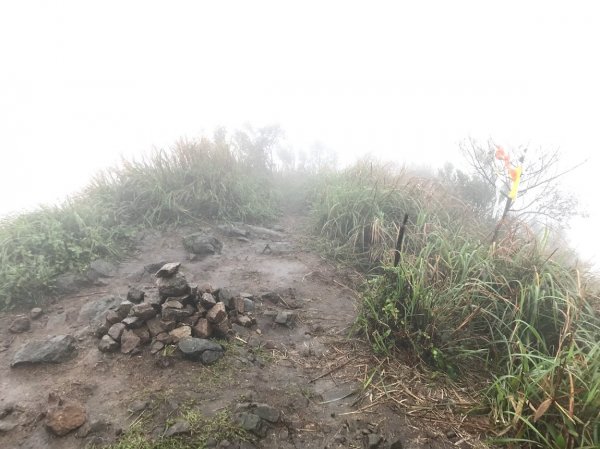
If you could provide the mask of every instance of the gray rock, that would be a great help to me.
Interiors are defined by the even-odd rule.
[[[183,275],[179,273],[172,276],[167,278],[161,277],[157,278],[156,285],[157,285],[160,298],[164,300],[170,297],[175,297],[182,296],[186,295],[190,293],[191,289],[187,281]]]
[[[233,292],[226,288],[222,288],[219,290],[218,297],[219,301],[223,303],[227,309],[231,309],[233,308],[233,304],[232,303],[235,296]]]
[[[183,305],[180,301],[172,299],[170,299],[161,305],[163,310],[167,308],[180,309],[184,308],[183,307]]]
[[[155,354],[161,351],[165,346],[166,345],[162,342],[160,341],[156,341],[154,342],[153,342],[150,348],[150,350],[151,354]]]
[[[108,296],[103,298],[86,302],[80,309],[78,320],[82,322],[91,321],[97,321],[103,319],[107,311],[117,305],[121,301],[118,297]]]
[[[254,408],[252,412],[257,415],[261,418],[269,422],[273,423],[277,423],[280,418],[280,412],[276,409],[267,404],[255,404]]]
[[[204,318],[200,318],[197,322],[193,328],[193,332],[194,336],[198,338],[205,339],[212,335],[212,325],[208,321],[208,320]]]
[[[181,265],[181,262],[170,262],[172,263],[167,263],[162,266],[154,275],[158,278],[167,278],[171,277],[177,273]]]
[[[110,326],[121,321],[122,319],[126,317],[126,315],[124,316],[118,313],[114,310],[109,310],[106,314],[105,318],[105,322]]]
[[[32,308],[30,311],[30,318],[33,320],[35,320],[41,317],[43,313],[43,311],[41,308],[37,307],[36,308]]]
[[[255,310],[255,304],[253,300],[249,298],[243,298],[244,304],[244,310],[247,312],[254,312]]]
[[[183,354],[187,358],[198,361],[202,360],[202,355],[205,351],[218,352],[223,352],[223,348],[218,344],[209,340],[190,337],[192,338],[186,338],[180,341],[178,345],[179,349]],[[212,357],[214,353],[209,356]]]
[[[13,357],[10,367],[17,367],[23,365],[39,363],[61,363],[71,358],[75,350],[75,338],[70,335],[59,335],[44,341],[36,341],[28,342],[17,351]]]
[[[123,332],[126,328],[125,324],[119,322],[112,325],[109,329],[107,333],[109,337],[116,341],[120,341],[121,336]]]
[[[214,323],[219,323],[223,321],[227,316],[225,305],[224,303],[217,303],[209,310],[206,316],[209,322]]]
[[[31,326],[31,322],[29,318],[25,315],[21,315],[16,317],[12,322],[9,327],[9,331],[13,333],[21,333],[25,332],[29,330]]]
[[[134,305],[134,303],[129,300],[125,300],[125,301],[120,302],[120,304],[116,307],[115,312],[123,319],[128,316],[131,310]]]
[[[259,416],[252,413],[247,412],[243,412],[238,415],[236,420],[239,426],[245,430],[254,434],[260,437],[265,437],[267,430],[265,423]]]
[[[166,438],[172,437],[178,435],[182,435],[191,433],[191,428],[189,422],[182,420],[178,420],[165,431],[164,436]]]
[[[148,329],[146,325],[141,326],[143,327],[132,329],[135,334],[140,338],[140,342],[142,345],[147,343],[151,341],[151,337],[149,333]]]
[[[209,309],[213,307],[216,303],[216,301],[214,297],[211,293],[207,292],[203,293],[199,300],[199,304],[203,307],[207,309]]]
[[[130,287],[127,294],[127,300],[133,303],[138,304],[144,301],[145,293],[143,290],[134,287]]]
[[[285,311],[280,311],[277,315],[274,320],[276,324],[284,325],[288,325],[292,324],[295,318],[295,314],[291,312]]]
[[[114,352],[118,350],[119,348],[119,343],[112,338],[108,335],[104,335],[98,345],[98,349],[102,352]]]
[[[185,340],[183,339],[191,338],[192,334],[192,330],[190,326],[182,326],[177,328],[176,328],[169,332],[169,335],[173,338],[173,342],[175,343]]]
[[[201,233],[195,233],[183,237],[183,245],[186,250],[191,253],[201,255],[209,255],[219,253],[221,252],[223,245],[216,237]]]
[[[122,323],[125,324],[128,329],[132,329],[140,327],[144,324],[144,321],[138,317],[132,316],[122,319]]]
[[[121,337],[121,352],[124,354],[129,354],[140,345],[141,341],[140,337],[135,334],[136,333],[131,330],[126,329],[123,333]]]
[[[146,324],[148,328],[149,332],[152,337],[154,337],[159,334],[166,331],[165,327],[159,318],[154,318],[152,319],[147,321]]]
[[[162,321],[170,321],[179,322],[190,316],[194,313],[188,309],[180,309],[168,308],[163,310],[162,315]]]
[[[238,324],[244,327],[251,327],[253,323],[252,324],[252,319],[245,315],[241,315],[236,318]]]
[[[91,333],[97,338],[102,338],[102,336],[106,335],[110,326],[105,322],[96,322],[91,324],[90,329],[91,327]]]
[[[201,358],[202,363],[206,365],[210,365],[214,363],[224,356],[222,351],[217,351],[207,350],[202,353]]]
[[[130,313],[134,316],[139,318],[145,321],[150,319],[156,316],[156,312],[151,304],[145,303],[140,303],[142,304],[137,304],[132,307]]]

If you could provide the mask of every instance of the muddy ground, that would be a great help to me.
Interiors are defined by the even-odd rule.
[[[349,275],[316,254],[306,251],[296,237],[294,219],[282,222],[286,242],[273,242],[273,238],[254,236],[247,241],[225,236],[214,227],[210,230],[224,243],[222,253],[191,261],[182,244],[182,236],[196,229],[182,229],[161,234],[149,232],[140,239],[139,250],[120,265],[114,275],[44,307],[43,317],[32,321],[31,331],[15,335],[7,330],[15,314],[0,315],[0,335],[3,345],[0,354],[0,409],[13,410],[1,420],[4,424],[0,436],[0,448],[80,448],[111,443],[134,422],[142,417],[152,438],[161,438],[169,424],[183,410],[192,408],[208,416],[227,410],[234,410],[238,403],[253,401],[269,404],[281,412],[280,423],[270,426],[266,437],[257,439],[248,447],[271,448],[349,448],[376,447],[433,448],[462,447],[443,422],[433,426],[408,417],[392,402],[369,407],[369,398],[363,389],[365,373],[371,373],[373,366],[361,366],[359,354],[365,347],[348,339],[348,332],[356,314],[356,298]],[[149,290],[155,289],[153,276],[144,271],[144,266],[162,261],[180,261],[187,280],[252,294],[256,300],[257,325],[249,329],[237,328],[238,336],[227,343],[225,357],[211,367],[183,359],[176,353],[151,355],[147,346],[138,354],[102,353],[97,349],[98,339],[90,334],[89,322],[80,318],[80,310],[84,304],[112,295],[125,296],[130,285]],[[77,352],[74,358],[63,363],[11,368],[10,363],[15,352],[26,342],[59,334],[71,334],[77,338]],[[87,412],[87,425],[62,437],[53,436],[46,428],[45,417],[50,391],[83,404]],[[289,309],[298,315],[293,326],[274,324],[274,313]],[[277,292],[283,300],[260,300],[264,292]],[[169,363],[158,366],[156,360],[169,358]]]

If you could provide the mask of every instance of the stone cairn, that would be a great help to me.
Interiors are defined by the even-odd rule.
[[[184,357],[207,364],[212,363],[220,358],[223,352],[222,346],[208,339],[212,337],[228,339],[233,335],[232,323],[249,328],[257,322],[253,316],[254,304],[251,298],[233,294],[226,288],[215,289],[209,284],[198,285],[188,283],[184,275],[179,272],[180,263],[166,263],[155,273],[157,293],[147,297],[145,291],[135,288],[130,288],[126,300],[107,312],[104,320],[96,330],[96,335],[101,338],[98,348],[103,352],[114,352],[119,350],[125,354],[137,354],[143,345],[150,344],[150,352],[155,355],[169,345],[177,345]]]

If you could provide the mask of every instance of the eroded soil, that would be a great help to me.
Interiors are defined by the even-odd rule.
[[[44,307],[42,319],[32,321],[31,331],[13,335],[7,330],[15,314],[0,315],[0,335],[4,345],[0,357],[0,409],[11,403],[15,408],[4,420],[12,429],[0,433],[0,448],[82,448],[92,444],[109,444],[141,417],[148,420],[148,432],[157,439],[162,436],[169,422],[185,409],[193,408],[208,416],[224,410],[233,410],[238,403],[250,400],[269,404],[282,412],[282,421],[270,428],[266,437],[255,441],[251,447],[270,448],[367,448],[369,434],[380,435],[383,439],[377,448],[396,442],[406,448],[457,447],[446,435],[443,426],[436,432],[422,430],[396,408],[386,405],[368,408],[359,371],[365,369],[354,362],[356,347],[348,342],[348,331],[356,313],[356,299],[346,274],[315,254],[304,250],[291,231],[294,222],[287,220],[285,244],[271,242],[268,238],[253,237],[246,243],[213,231],[224,244],[222,254],[191,261],[181,243],[182,235],[195,229],[180,230],[162,234],[149,233],[140,240],[139,252],[120,265],[115,276],[101,280],[103,284],[81,290]],[[209,282],[215,287],[227,287],[234,291],[251,293],[258,299],[264,292],[277,292],[283,301],[257,300],[257,326],[247,329],[237,328],[238,336],[226,345],[226,356],[216,364],[208,367],[181,358],[176,353],[151,355],[147,346],[136,356],[102,353],[97,348],[98,340],[90,334],[89,323],[79,315],[84,304],[112,295],[124,296],[130,285],[150,290],[154,288],[154,278],[143,270],[145,265],[161,261],[182,261],[182,271],[191,283]],[[10,361],[16,350],[28,341],[58,334],[72,334],[78,339],[76,356],[72,360],[58,364],[11,368]],[[57,438],[46,430],[44,417],[49,392],[57,392],[61,397],[77,400],[86,406],[89,426]],[[291,327],[274,324],[274,313],[289,309],[298,315]],[[169,358],[169,367],[157,366],[158,358]],[[267,244],[284,250],[264,251]]]

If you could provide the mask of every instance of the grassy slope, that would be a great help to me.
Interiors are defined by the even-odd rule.
[[[57,276],[68,271],[83,271],[90,262],[100,257],[119,258],[131,244],[131,238],[137,228],[196,222],[211,218],[259,221],[275,216],[276,199],[271,184],[271,175],[263,169],[252,166],[228,143],[223,140],[211,141],[204,139],[198,142],[181,142],[171,152],[158,151],[142,161],[125,161],[119,166],[98,175],[82,193],[57,207],[45,207],[33,212],[3,219],[0,223],[0,309],[26,305],[42,301],[52,290]]]
[[[375,351],[389,355],[399,348],[409,348],[430,365],[455,377],[476,366],[488,372],[490,386],[481,399],[491,407],[491,419],[506,434],[495,441],[521,447],[600,447],[600,319],[589,303],[597,295],[585,289],[588,282],[579,272],[562,261],[560,252],[548,257],[544,241],[526,232],[518,225],[495,246],[489,245],[490,227],[473,215],[472,209],[451,197],[430,181],[411,179],[385,166],[361,163],[323,182],[315,197],[314,216],[315,229],[329,244],[331,253],[364,266],[380,266],[365,287],[363,306],[357,324],[361,334],[371,342]],[[390,265],[395,236],[405,211],[411,217],[406,245],[398,268]]]

